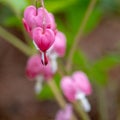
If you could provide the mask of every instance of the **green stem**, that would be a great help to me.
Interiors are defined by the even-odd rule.
[[[1,37],[5,40],[11,44],[15,47],[17,48],[25,54],[29,56],[33,55],[35,52],[34,50],[29,47],[18,38],[10,33],[0,26],[0,37]]]
[[[80,41],[83,34],[84,30],[86,26],[86,24],[93,10],[97,0],[91,0],[91,1],[85,14],[85,16],[80,27],[78,32],[75,38],[75,40],[69,53],[68,57],[67,61],[68,59],[66,67],[67,72],[70,72],[71,70],[72,64],[72,60],[75,52],[78,46],[79,42]]]
[[[65,109],[67,103],[66,102],[64,99],[64,96],[63,98],[62,94],[56,85],[55,81],[53,80],[48,80],[47,83],[51,89],[59,105],[62,109]],[[77,120],[76,116],[73,114],[71,120]]]
[[[97,95],[98,101],[97,99],[98,103],[99,114],[99,118],[100,116],[99,120],[108,120],[109,119],[108,116],[107,101],[106,100],[105,89],[103,87],[99,87],[99,85],[96,89]]]
[[[90,120],[89,115],[88,117],[88,113],[87,115],[86,113],[81,106],[80,104],[79,106],[77,102],[73,102],[73,107],[74,105],[75,110],[78,114],[81,119],[82,117],[82,120]]]

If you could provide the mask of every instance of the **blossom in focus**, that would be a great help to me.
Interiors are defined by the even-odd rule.
[[[86,100],[86,95],[90,95],[92,91],[92,89],[88,79],[85,73],[84,73],[80,71],[75,71],[77,72],[74,72],[72,76],[66,76],[62,78],[61,83],[61,87],[63,92],[66,97],[70,102],[75,102],[73,101],[79,100],[83,107],[86,112],[90,111],[91,108],[89,103],[87,99]]]
[[[65,108],[66,109],[61,110],[60,109],[56,115],[55,120],[70,120],[72,115],[73,110],[72,112],[72,106],[69,104],[67,104]]]

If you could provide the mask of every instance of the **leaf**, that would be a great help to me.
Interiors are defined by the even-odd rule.
[[[1,2],[6,5],[10,7],[19,18],[20,16],[21,15],[23,10],[24,10],[25,7],[29,5],[29,2],[26,0],[2,0]]]
[[[63,10],[67,7],[72,5],[78,1],[79,0],[56,0],[58,1],[54,0],[46,0],[45,2],[45,6],[48,10],[49,11],[55,13]]]
[[[98,83],[98,85],[106,85],[108,77],[107,72],[107,71],[118,64],[120,64],[120,55],[108,55],[95,62],[91,69],[90,73],[90,77],[94,80],[94,82]]]

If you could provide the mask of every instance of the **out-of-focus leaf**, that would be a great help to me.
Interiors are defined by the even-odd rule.
[[[1,0],[2,4],[3,2],[4,4],[10,6],[8,7],[12,7],[11,8],[18,17],[20,16],[24,8],[29,5],[29,4],[28,0]]]
[[[95,11],[94,9],[86,25],[85,32],[84,30],[85,34],[88,33],[96,27],[99,23],[101,19],[102,15],[102,14],[101,10],[97,7],[96,9],[95,7]]]
[[[108,55],[104,57],[96,62],[93,67],[98,68],[102,70],[106,71],[112,68],[112,67],[118,65],[116,64],[120,64],[120,55]]]
[[[98,83],[98,85],[106,85],[107,81],[108,77],[107,79],[108,75],[107,77],[107,71],[118,64],[120,64],[120,55],[108,55],[99,60],[95,62],[95,63],[92,67],[90,71],[90,75],[89,73],[90,77],[94,80],[94,82]]]
[[[64,10],[65,8],[72,5],[78,1],[79,0],[46,0],[45,3],[45,5],[48,10],[48,11],[56,13],[56,12]]]
[[[90,69],[90,65],[87,58],[83,52],[82,51],[78,51],[76,52],[75,52],[73,60],[73,65],[74,63],[75,68],[83,71],[87,73],[88,73],[89,67]]]

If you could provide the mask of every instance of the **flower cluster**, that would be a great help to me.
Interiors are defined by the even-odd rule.
[[[29,6],[25,9],[24,14],[23,23],[26,30],[29,34],[33,40],[33,42],[36,47],[41,53],[41,60],[43,65],[47,65],[48,63],[48,59],[47,52],[48,50],[50,54],[52,52],[50,51],[57,53],[58,56],[63,56],[65,52],[66,40],[65,35],[61,32],[56,29],[56,25],[55,20],[53,14],[48,12],[44,7],[36,8],[37,7],[30,5],[32,6]]]
[[[90,95],[92,91],[92,89],[88,79],[86,75],[84,75],[86,74],[80,71],[76,71],[72,76],[66,76],[62,78],[61,83],[61,87],[66,98],[71,102],[73,102],[77,100],[81,100],[79,101],[81,102],[83,107],[87,112],[90,111],[90,105],[85,96],[88,95]]]

